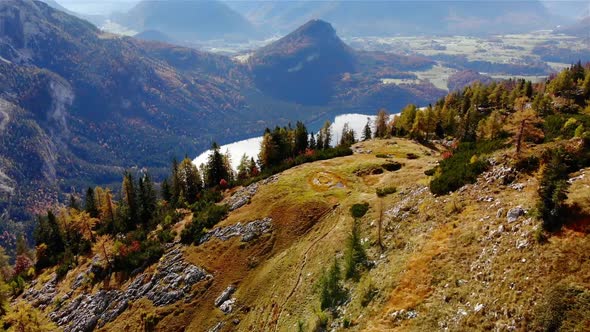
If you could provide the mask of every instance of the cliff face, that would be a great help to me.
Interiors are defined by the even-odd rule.
[[[171,244],[159,262],[124,279],[111,278],[108,283],[91,284],[85,281],[91,273],[98,273],[103,264],[100,252],[81,258],[82,263],[59,282],[53,278],[51,269],[45,272],[23,297],[43,309],[65,330],[114,330],[142,328],[148,321],[155,329],[214,331],[291,330],[299,326],[312,330],[328,322],[329,328],[376,331],[392,329],[416,330],[519,329],[538,330],[555,323],[566,329],[583,326],[590,321],[584,308],[588,305],[587,263],[583,258],[589,248],[587,223],[582,221],[571,224],[545,242],[540,242],[538,236],[540,224],[534,216],[538,183],[535,176],[517,172],[511,165],[508,150],[499,150],[490,156],[491,167],[474,184],[466,185],[450,195],[437,197],[430,193],[424,172],[437,163],[439,146],[428,148],[404,139],[364,141],[353,146],[354,155],[300,166],[238,191],[225,200],[233,208],[227,218],[208,232],[197,245]],[[321,281],[336,258],[345,269],[349,238],[356,220],[351,216],[351,205],[367,202],[368,213],[356,221],[368,259],[357,278],[341,279],[346,298],[331,309],[329,317],[320,315]],[[571,175],[570,203],[578,202],[584,210],[590,207],[583,198],[590,183],[587,168]],[[397,192],[384,197],[375,196],[375,188],[393,187]],[[548,317],[557,310],[564,313],[558,318]],[[401,169],[388,167],[393,162],[401,162]],[[568,295],[567,305],[557,294]],[[174,229],[183,228],[183,220]]]

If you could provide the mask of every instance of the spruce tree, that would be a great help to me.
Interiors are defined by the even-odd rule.
[[[372,137],[371,122],[370,118],[367,118],[367,122],[363,130],[363,135],[362,140],[365,141],[370,140]]]

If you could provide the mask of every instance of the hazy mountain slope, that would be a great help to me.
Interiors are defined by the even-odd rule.
[[[255,85],[266,93],[276,98],[306,105],[335,105],[339,107],[370,109],[385,107],[395,109],[410,101],[421,104],[433,101],[444,93],[431,86],[384,86],[378,78],[399,75],[408,75],[405,70],[420,70],[430,68],[435,62],[421,57],[413,57],[375,52],[361,52],[353,50],[339,38],[331,24],[321,20],[311,20],[290,34],[254,52],[248,60],[248,65],[253,73]],[[417,90],[428,90],[424,94]]]
[[[249,64],[253,69],[256,84],[262,90],[275,97],[303,104],[325,104],[330,100],[333,94],[334,85],[344,73],[355,71],[355,60],[353,51],[338,38],[335,31],[329,23],[317,20],[312,20],[280,40],[258,50],[250,59]]]
[[[579,21],[574,24],[560,28],[555,31],[558,33],[562,33],[579,37],[584,38],[590,38],[590,16],[589,16],[579,20]]]
[[[540,1],[494,1],[484,0],[482,1],[305,1],[267,1],[247,2],[237,1],[228,3],[260,26],[278,31],[290,30],[308,20],[316,18],[330,21],[345,36],[389,35],[404,34],[459,34],[463,35],[513,32],[552,27],[553,17]]]
[[[141,1],[125,14],[115,15],[113,19],[123,25],[138,31],[157,30],[180,41],[192,41],[225,38],[242,38],[254,34],[254,29],[246,19],[222,2],[214,0],[210,1],[160,0],[156,1]]]
[[[0,74],[3,78],[3,88],[0,97],[12,103],[22,116],[10,116],[10,125],[34,127],[34,131],[9,131],[2,137],[6,144],[0,169],[18,187],[14,199],[6,200],[3,204],[12,204],[31,196],[28,189],[50,187],[54,190],[69,191],[72,185],[78,188],[95,183],[109,183],[119,177],[123,168],[139,165],[150,167],[157,176],[160,167],[165,167],[173,155],[196,154],[208,146],[212,138],[227,128],[227,119],[234,118],[247,109],[240,91],[244,83],[248,84],[242,71],[228,58],[179,48],[161,52],[162,45],[104,34],[89,23],[55,10],[40,2],[8,0],[0,2]],[[29,140],[46,142],[47,147],[30,146],[30,160],[22,153],[28,149],[12,149]],[[244,134],[251,125],[260,130],[253,122],[246,120],[233,126],[234,135]],[[19,217],[25,212],[19,204],[14,210]],[[183,67],[181,59],[191,64]],[[260,113],[249,118],[260,118]],[[41,186],[36,179],[46,182]],[[41,152],[50,148],[51,153]],[[55,194],[45,196],[56,198]]]

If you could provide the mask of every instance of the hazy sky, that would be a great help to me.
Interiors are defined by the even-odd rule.
[[[86,14],[107,14],[116,11],[125,12],[140,0],[55,0],[63,6],[75,12]],[[542,2],[549,3],[549,8],[555,11],[560,11],[561,8],[564,12],[567,9],[559,7],[568,7],[558,3],[560,2],[577,2],[586,3],[590,5],[590,0],[541,0]],[[227,0],[230,1],[245,1],[243,0]],[[186,0],[189,1],[200,1],[198,0]],[[260,0],[264,2],[269,0]],[[389,0],[393,2],[397,0]],[[501,1],[508,1],[506,0],[498,0]]]

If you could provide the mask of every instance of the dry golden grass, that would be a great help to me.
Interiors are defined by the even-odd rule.
[[[346,281],[351,297],[339,322],[345,317],[352,322],[351,331],[433,331],[447,329],[451,331],[517,330],[522,331],[534,330],[547,293],[557,284],[586,288],[590,287],[590,243],[587,234],[571,228],[550,237],[547,244],[536,243],[534,235],[539,223],[528,214],[509,224],[504,216],[507,210],[519,205],[528,210],[535,206],[537,183],[535,176],[520,175],[516,182],[524,184],[524,189],[519,191],[495,182],[489,183],[483,181],[467,186],[450,196],[435,197],[423,188],[429,183],[424,171],[433,167],[439,154],[409,140],[375,140],[359,143],[362,148],[373,152],[302,165],[283,172],[276,182],[261,186],[249,204],[231,213],[219,226],[225,226],[267,217],[273,218],[273,232],[250,243],[241,243],[238,237],[224,242],[214,239],[198,247],[189,246],[184,249],[187,261],[204,268],[215,276],[211,284],[195,286],[192,300],[154,309],[149,301],[140,300],[104,330],[137,330],[141,325],[141,313],[151,313],[161,318],[157,330],[176,331],[205,331],[220,321],[225,321],[224,331],[294,331],[300,321],[309,330],[316,324],[319,299],[315,285],[324,270],[337,258],[342,257],[346,240],[354,222],[348,209],[355,203],[368,202],[369,212],[360,220],[362,240],[375,267],[363,273],[359,282]],[[233,313],[225,316],[212,302],[230,284],[237,284],[237,306]],[[379,167],[388,161],[375,154],[390,154],[392,159],[404,164],[401,170],[372,175],[359,175],[359,171]],[[571,185],[570,202],[583,202],[587,198],[590,179],[586,178]],[[380,199],[375,195],[375,187],[395,186],[396,193]],[[377,232],[381,211],[388,211],[383,220],[383,252],[378,244]],[[588,319],[579,309],[571,314],[568,321]],[[398,314],[397,318],[391,314],[403,310],[417,314],[411,318]],[[500,151],[493,156],[502,161],[509,156],[509,151]],[[407,153],[418,154],[418,159],[407,159]],[[505,211],[500,217],[495,216],[499,208]],[[77,274],[74,270],[66,277],[71,279]],[[396,218],[391,211],[399,211]],[[373,298],[365,300],[370,292]]]

